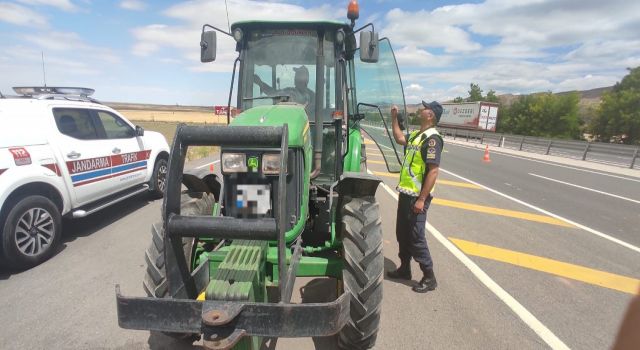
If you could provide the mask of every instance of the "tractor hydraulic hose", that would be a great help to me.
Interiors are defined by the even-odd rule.
[[[324,32],[320,32],[318,38],[318,45],[316,63],[316,67],[315,112],[315,131],[314,150],[313,169],[310,175],[311,179],[315,178],[320,174],[322,163],[322,154],[323,124],[322,111],[324,91],[324,73],[325,69],[324,62]]]

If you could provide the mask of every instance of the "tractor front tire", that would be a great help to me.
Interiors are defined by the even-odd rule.
[[[167,278],[167,269],[177,269],[177,266],[166,266],[164,250],[165,252],[164,230],[162,221],[152,225],[152,240],[149,248],[145,251],[146,273],[143,280],[143,286],[148,296],[158,298],[170,298]],[[213,194],[203,194],[202,198],[189,198],[181,204],[181,215],[190,216],[204,216],[212,214],[215,201]],[[192,266],[195,238],[183,238],[182,244],[188,266]],[[192,334],[162,332],[167,336],[192,343],[200,338],[200,335]]]
[[[382,287],[384,263],[381,223],[378,204],[373,195],[365,197],[345,198],[341,211],[342,220],[341,230],[343,241],[343,284],[344,292],[350,294],[350,318],[339,334],[338,342],[341,349],[365,350],[375,346],[380,319],[382,299]]]

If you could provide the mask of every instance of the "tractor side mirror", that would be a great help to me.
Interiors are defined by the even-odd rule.
[[[360,61],[367,63],[374,63],[378,62],[379,56],[378,33],[371,31],[361,31],[360,34]]]
[[[201,35],[201,40],[200,44],[201,50],[201,62],[205,63],[215,61],[216,57],[216,31],[203,31]]]

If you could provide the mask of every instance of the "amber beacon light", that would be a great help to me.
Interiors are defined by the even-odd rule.
[[[354,21],[359,18],[359,5],[357,1],[358,0],[351,0],[349,3],[347,16],[350,20]]]

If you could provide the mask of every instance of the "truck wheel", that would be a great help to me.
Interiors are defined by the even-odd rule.
[[[378,203],[372,195],[367,197],[347,199],[341,210],[342,218],[343,256],[343,287],[345,293],[349,293],[351,297],[350,308],[350,319],[340,332],[338,341],[341,349],[368,349],[374,346],[379,326],[382,298],[382,289],[384,258],[382,251],[382,234]]]
[[[159,222],[152,225],[152,240],[149,247],[145,252],[146,272],[143,281],[143,286],[148,296],[158,298],[170,298],[167,280],[166,281],[167,268],[173,269],[177,269],[177,266],[166,266],[164,252],[165,248],[163,223]],[[193,198],[181,204],[181,215],[189,216],[200,215],[211,215],[215,200],[213,194],[203,194],[203,198],[197,199]],[[192,266],[195,238],[182,238],[183,250],[189,266]],[[171,337],[189,342],[197,341],[200,337],[200,334],[162,333]]]
[[[164,192],[166,185],[167,176],[168,170],[168,164],[167,160],[163,158],[159,158],[155,163],[153,173],[150,182],[149,190],[151,195],[154,199],[158,199],[163,197]]]
[[[44,196],[32,195],[18,201],[9,212],[4,223],[2,234],[2,251],[4,259],[9,267],[19,269],[29,268],[38,265],[51,257],[60,240],[62,224],[60,211],[53,202]]]

